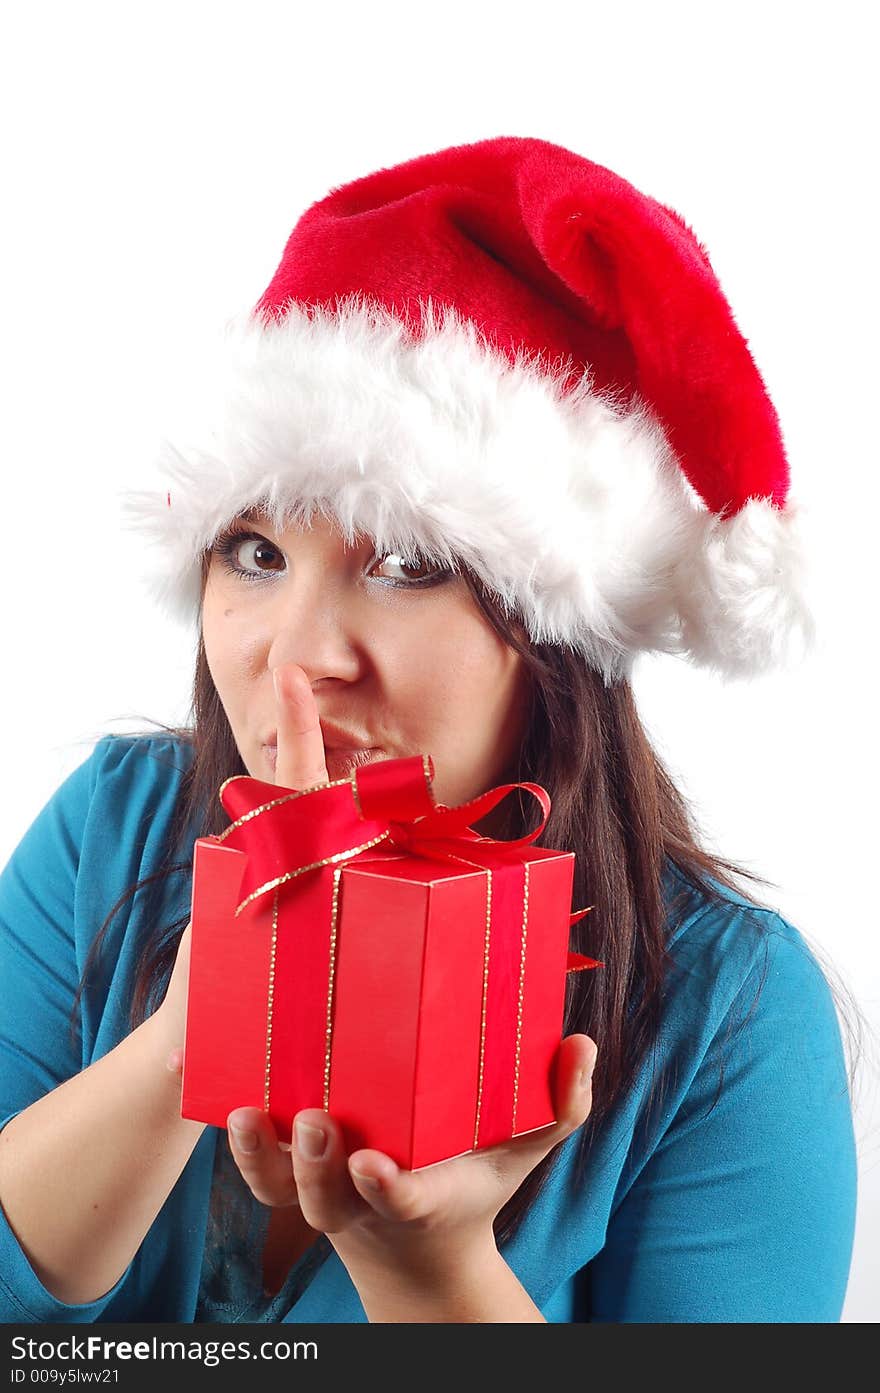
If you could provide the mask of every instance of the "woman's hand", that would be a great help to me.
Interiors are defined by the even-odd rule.
[[[376,1150],[359,1150],[347,1157],[340,1127],[329,1114],[317,1109],[302,1110],[295,1119],[292,1153],[282,1150],[268,1115],[255,1108],[243,1108],[230,1115],[229,1122],[243,1128],[249,1150],[231,1126],[229,1134],[234,1157],[255,1196],[266,1205],[298,1204],[308,1225],[328,1235],[359,1292],[367,1313],[389,1306],[454,1301],[456,1292],[471,1290],[474,1272],[492,1273],[497,1254],[492,1227],[496,1215],[542,1158],[586,1121],[592,1103],[591,1078],[597,1050],[591,1038],[578,1033],[563,1040],[557,1056],[554,1084],[556,1124],[487,1149],[476,1151],[412,1172],[400,1169],[390,1157]]]

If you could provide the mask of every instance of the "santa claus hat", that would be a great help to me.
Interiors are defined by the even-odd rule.
[[[525,625],[534,642],[569,645],[611,680],[628,672],[639,650],[676,652],[729,676],[749,675],[796,660],[810,645],[813,625],[803,595],[801,509],[789,498],[789,472],[777,415],[706,253],[681,216],[598,164],[544,140],[503,136],[426,155],[337,187],[305,212],[292,231],[277,271],[255,308],[227,325],[211,365],[204,422],[162,449],[163,489],[129,496],[128,512],[162,547],[157,594],[179,614],[198,615],[201,556],[232,518],[260,503],[276,527],[308,522],[317,510],[336,521],[348,539],[369,533],[379,550],[471,569]]]

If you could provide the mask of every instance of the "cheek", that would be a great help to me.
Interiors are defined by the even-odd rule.
[[[206,589],[202,612],[202,633],[208,667],[222,703],[231,717],[237,697],[246,692],[261,670],[266,647],[265,642],[255,630],[253,616],[221,594],[212,593],[210,586]]]
[[[397,653],[394,666],[386,669],[386,684],[400,724],[404,726],[410,743],[434,756],[437,769],[437,797],[450,804],[464,801],[494,782],[505,769],[525,733],[528,685],[522,661],[481,618],[469,612],[449,617],[444,624],[424,629],[409,645],[405,654]]]
[[[501,668],[497,652],[471,618],[452,611],[445,619],[414,626],[404,636],[394,633],[392,642],[374,649],[377,666],[381,665],[383,687],[392,704],[411,721],[420,717],[433,724],[444,710],[456,714],[476,696],[495,685]]]

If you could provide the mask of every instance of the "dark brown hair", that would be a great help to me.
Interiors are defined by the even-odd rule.
[[[623,679],[608,684],[575,652],[560,646],[531,644],[472,573],[462,571],[473,597],[496,632],[519,654],[531,675],[529,719],[514,778],[542,784],[552,799],[551,817],[536,844],[574,851],[576,865],[572,908],[593,907],[572,929],[571,947],[603,961],[604,969],[569,974],[564,1031],[588,1033],[598,1044],[592,1110],[580,1142],[579,1165],[582,1169],[594,1137],[616,1101],[627,1092],[657,1037],[663,986],[669,963],[666,944],[686,895],[670,903],[664,895],[662,879],[667,857],[696,892],[717,902],[719,885],[760,904],[741,882],[768,885],[750,871],[704,850],[687,804],[649,741],[638,716],[631,684]],[[228,822],[216,794],[223,780],[236,773],[246,773],[207,664],[204,644],[199,640],[189,727],[169,731],[192,747],[192,761],[183,779],[165,866],[128,891],[109,912],[92,950],[97,953],[104,930],[130,893],[192,863],[179,857],[179,840],[202,809],[199,835],[216,835]],[[158,933],[140,963],[131,1006],[132,1029],[144,1019],[163,998],[186,919]],[[499,1244],[512,1236],[548,1177],[558,1151],[542,1160],[499,1214],[494,1227]],[[493,834],[520,837],[537,823],[532,798],[515,792],[506,799],[504,826]]]

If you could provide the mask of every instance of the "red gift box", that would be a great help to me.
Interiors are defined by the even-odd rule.
[[[561,1036],[566,971],[601,965],[568,951],[569,925],[584,914],[570,914],[574,855],[531,845],[545,826],[551,803],[544,789],[529,783],[503,785],[456,809],[433,803],[430,758],[418,756],[369,764],[343,779],[300,792],[244,777],[227,780],[219,795],[233,822],[223,834],[195,842],[191,950],[181,1114],[222,1127],[233,1107],[256,1106],[269,1112],[280,1139],[289,1142],[293,1117],[302,1108],[323,1107],[344,1129],[347,1151],[373,1146],[413,1169],[553,1123],[551,1069]],[[481,837],[470,828],[517,787],[535,794],[545,813],[539,828],[513,843]]]

